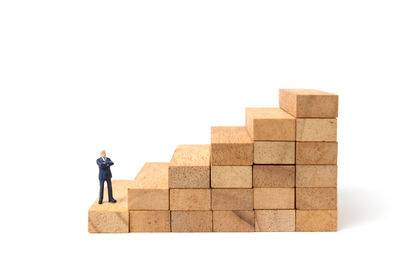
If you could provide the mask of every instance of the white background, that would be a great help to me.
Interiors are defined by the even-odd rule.
[[[1,113],[0,178],[0,266],[11,266],[157,266],[263,266],[290,265],[294,266],[383,265],[398,265],[399,214],[399,151],[400,21],[398,1],[220,1],[216,0],[110,1],[10,1],[0,1],[0,109]],[[278,88],[316,88],[339,94],[339,231],[335,233],[172,234],[125,234],[91,235],[87,233],[87,210],[98,195],[98,171],[95,161],[101,148],[105,148],[116,165],[112,168],[114,179],[133,179],[145,161],[169,161],[176,144],[209,143],[211,125],[244,125],[244,107],[278,105]]]

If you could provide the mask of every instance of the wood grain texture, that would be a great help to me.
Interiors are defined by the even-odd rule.
[[[311,118],[315,117],[318,118],[336,118],[338,115],[338,95],[333,94],[317,90],[309,89],[280,89],[279,94],[279,104],[281,108],[290,114],[296,117],[300,117]]]
[[[254,211],[251,210],[247,211],[213,211],[213,231],[216,232],[254,232]]]
[[[245,165],[253,165],[253,143],[249,136],[245,127],[211,127],[211,165],[224,165],[228,166]]]
[[[295,127],[295,118],[286,112],[279,108],[246,108],[246,128],[252,140],[280,141],[294,141],[296,136]]]
[[[252,166],[211,166],[211,187],[214,188],[252,188]]]
[[[255,232],[295,232],[295,210],[255,210]]]
[[[170,232],[170,211],[129,211],[130,219],[130,232]]]
[[[171,231],[174,232],[212,232],[212,211],[171,211]]]
[[[169,188],[210,188],[210,145],[179,145],[175,150],[169,165]]]
[[[296,209],[307,210],[337,210],[337,188],[296,188]]]
[[[134,180],[132,185],[128,189],[128,206],[129,210],[169,210],[169,193],[168,170],[169,163],[157,162],[153,162],[151,163],[146,163],[139,172]]]
[[[295,165],[253,165],[253,186],[256,188],[280,188],[295,187]]]
[[[253,210],[253,189],[212,189],[212,210]]]
[[[254,144],[254,164],[295,164],[295,142],[286,142],[264,141],[255,141]]]
[[[333,142],[337,141],[337,119],[316,119],[296,118],[296,141],[333,141]]]
[[[211,189],[170,189],[170,209],[173,210],[211,210]]]
[[[337,160],[338,146],[337,142],[296,142],[296,164],[322,164],[335,165],[337,164]]]
[[[337,187],[337,165],[296,165],[296,187]]]
[[[88,212],[88,233],[125,233],[129,232],[129,215],[128,208],[127,193],[128,187],[132,185],[133,181],[131,180],[113,180],[112,183],[113,195],[117,202],[118,203],[113,203],[103,202],[103,204],[98,204],[98,197],[90,208]],[[108,195],[107,186],[104,189],[104,195]]]
[[[295,188],[254,188],[254,209],[266,210],[273,209],[295,209]]]
[[[337,231],[338,218],[337,215],[337,210],[296,210],[296,231],[301,232],[322,232]]]

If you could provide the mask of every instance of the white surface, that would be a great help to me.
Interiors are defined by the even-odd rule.
[[[224,266],[276,266],[284,264],[293,266],[398,265],[399,213],[399,129],[400,49],[399,28],[400,22],[398,1],[268,1],[150,1],[0,1],[0,49],[1,173],[0,266],[71,266],[77,264],[89,266],[210,266],[218,262]],[[210,125],[244,125],[244,108],[248,106],[277,106],[279,88],[316,88],[340,94],[339,138],[339,233],[175,234],[88,235],[87,230],[87,210],[97,196],[98,187],[96,159],[101,148],[105,148],[115,164],[113,171],[114,179],[133,179],[145,161],[168,161],[176,145],[182,143],[209,143]]]

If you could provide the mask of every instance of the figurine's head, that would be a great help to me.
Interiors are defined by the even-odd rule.
[[[101,157],[105,158],[106,156],[106,151],[105,150],[101,150],[100,154],[101,156]]]

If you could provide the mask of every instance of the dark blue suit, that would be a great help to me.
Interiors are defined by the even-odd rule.
[[[103,157],[99,157],[96,162],[99,168],[99,177],[100,185],[99,202],[102,202],[103,198],[104,184],[104,182],[107,182],[108,193],[108,197],[109,201],[113,200],[114,199],[112,193],[112,185],[111,181],[112,175],[110,168],[114,163],[110,160],[112,159],[106,157],[104,162]]]

